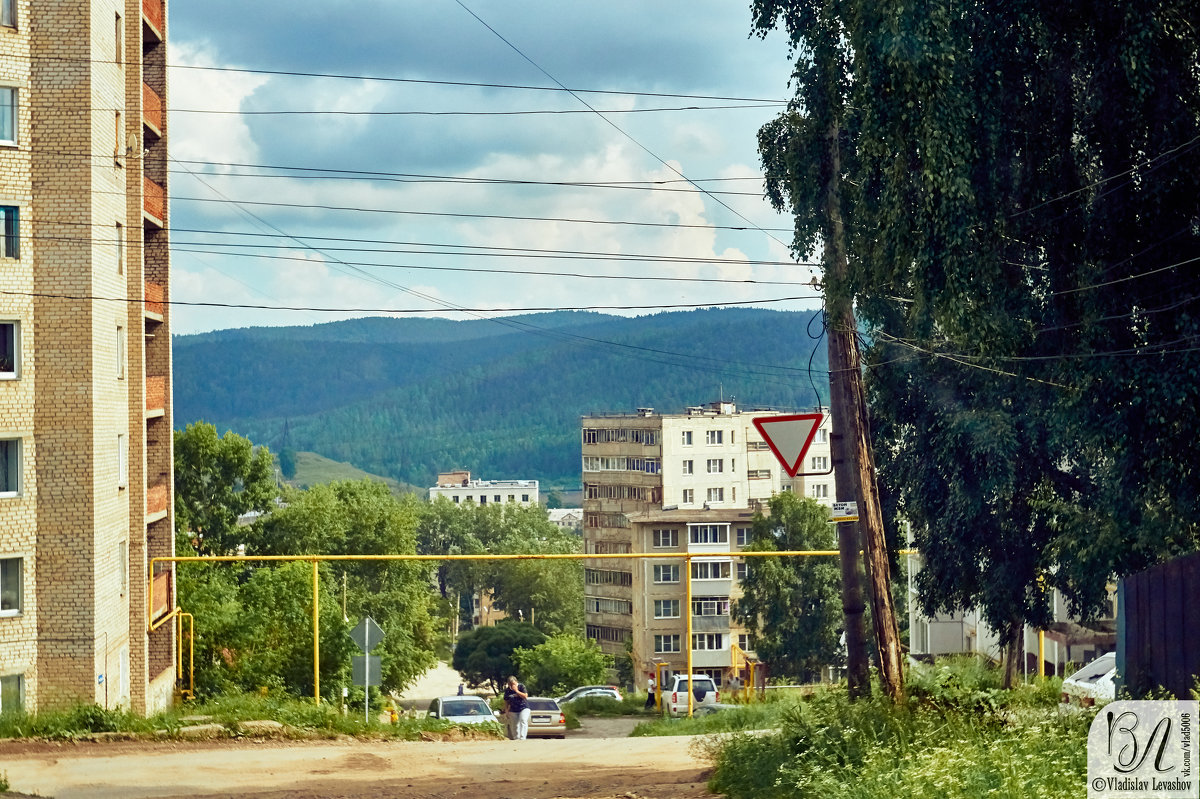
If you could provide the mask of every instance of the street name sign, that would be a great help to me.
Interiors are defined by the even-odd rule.
[[[790,477],[795,477],[822,421],[823,415],[819,413],[812,413],[752,418],[753,423]]]

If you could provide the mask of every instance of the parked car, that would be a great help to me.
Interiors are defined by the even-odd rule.
[[[619,690],[616,686],[608,685],[589,685],[575,688],[556,700],[560,704],[567,703],[581,698],[590,697],[602,697],[612,699],[619,702],[622,701],[622,696]]]
[[[671,714],[686,714],[688,710],[688,690],[691,689],[693,713],[698,705],[711,705],[719,703],[719,693],[713,678],[706,675],[698,674],[691,675],[690,684],[688,675],[676,674],[671,677],[666,684],[663,698],[663,702]]]
[[[437,718],[444,719],[453,723],[468,724],[480,724],[498,721],[487,701],[477,696],[455,696],[439,697],[431,701],[427,714],[429,718]]]
[[[537,697],[529,696],[527,701],[530,711],[530,717],[527,734],[529,738],[538,737],[546,737],[565,738],[566,732],[566,718],[557,701],[553,698]]]
[[[1064,709],[1088,708],[1115,700],[1115,680],[1116,674],[1115,653],[1106,653],[1064,679],[1061,687],[1060,706]]]

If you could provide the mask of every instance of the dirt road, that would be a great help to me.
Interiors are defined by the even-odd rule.
[[[599,720],[562,740],[366,743],[353,740],[320,743],[256,742],[64,744],[13,744],[0,746],[0,772],[6,772],[12,790],[59,799],[131,799],[190,796],[266,799],[337,797],[341,799],[396,797],[419,799],[712,799],[705,787],[706,764],[693,754],[692,737],[648,738],[609,737],[626,735],[631,722]]]

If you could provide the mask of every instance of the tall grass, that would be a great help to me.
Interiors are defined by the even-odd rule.
[[[1089,716],[1060,717],[1056,710],[1057,682],[1052,680],[1009,691],[1000,690],[996,672],[974,663],[956,662],[913,674],[909,685],[910,701],[899,707],[880,697],[851,702],[843,689],[822,689],[807,700],[788,705],[782,712],[777,733],[735,735],[707,743],[707,753],[715,763],[710,787],[735,799],[974,799],[981,797],[1008,799],[1084,797],[1086,793],[1086,740]]]

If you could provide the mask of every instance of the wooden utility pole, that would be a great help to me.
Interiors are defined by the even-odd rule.
[[[883,688],[895,701],[904,698],[902,653],[890,586],[890,576],[860,364],[856,321],[847,289],[848,264],[840,202],[840,158],[838,122],[832,121],[828,130],[824,202],[825,229],[824,244],[825,286],[831,401],[834,431],[831,444],[837,499],[856,499],[862,536],[857,535],[854,522],[838,523],[849,685],[851,696],[869,695],[863,624],[864,606],[858,572],[858,552],[861,545],[870,587],[873,625]]]

